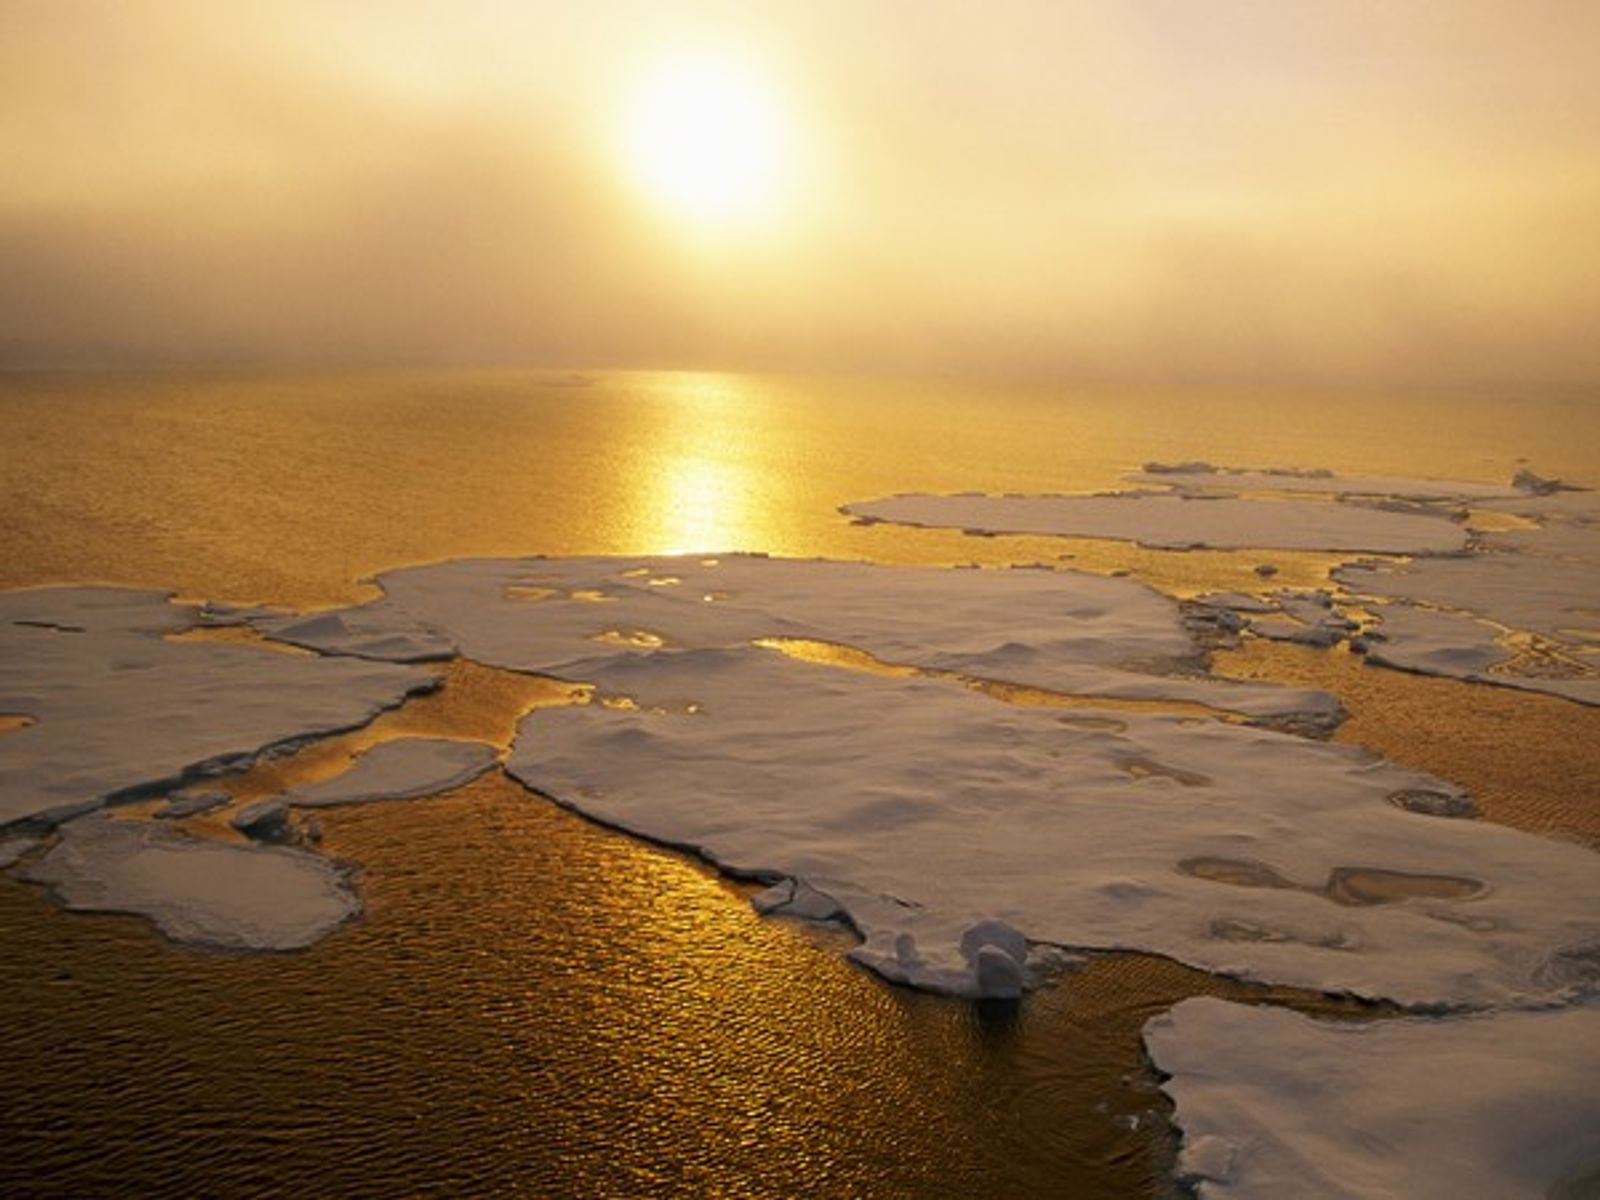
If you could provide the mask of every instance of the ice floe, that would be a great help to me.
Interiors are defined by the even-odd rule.
[[[41,844],[41,839],[25,836],[17,836],[0,839],[0,869],[12,866]]]
[[[1095,537],[1130,541],[1156,548],[1263,548],[1408,554],[1451,552],[1466,545],[1467,532],[1444,513],[1420,508],[1400,512],[1369,504],[1132,492],[1089,496],[900,495],[848,504],[841,511],[860,519],[914,526],[964,529],[992,533]]]
[[[361,911],[345,868],[321,856],[290,848],[244,845],[190,837],[169,825],[92,815],[61,825],[57,844],[22,870],[23,878],[46,885],[67,908],[137,914],[149,918],[166,937],[191,945],[238,950],[289,950],[303,948],[321,939]]]
[[[1133,580],[1046,569],[961,570],[733,555],[715,559],[684,557],[466,560],[400,570],[380,575],[381,599],[338,614],[314,638],[301,631],[301,641],[326,653],[344,653],[348,641],[339,628],[362,630],[355,640],[366,653],[389,620],[399,629],[430,628],[476,662],[508,669],[579,679],[572,666],[605,656],[637,656],[658,648],[722,648],[787,637],[849,646],[890,662],[1077,694],[1129,700],[1175,700],[1202,704],[1257,718],[1302,717],[1325,724],[1338,720],[1338,705],[1327,693],[1204,678],[1199,647],[1172,600]]]
[[[281,800],[294,807],[328,807],[384,800],[402,800],[440,793],[462,785],[494,767],[499,757],[495,747],[481,743],[446,739],[406,738],[381,743],[363,754],[346,772],[329,779],[296,787],[282,794]]]
[[[1480,823],[1419,814],[1400,798],[1433,792],[1448,801],[1457,789],[1358,750],[1239,725],[1139,713],[1007,706],[944,681],[855,674],[746,649],[603,657],[575,669],[603,691],[631,696],[637,707],[589,706],[541,711],[524,720],[507,769],[529,786],[601,821],[665,844],[690,848],[735,874],[802,881],[805,892],[768,893],[767,906],[827,911],[817,892],[844,911],[865,939],[852,956],[891,979],[956,994],[976,994],[980,982],[963,937],[986,920],[1001,920],[1031,940],[1065,947],[1151,950],[1223,974],[1418,1004],[1485,1005],[1557,1000],[1588,983],[1549,975],[1548,963],[1600,938],[1600,860],[1585,848]]]
[[[27,821],[50,824],[93,809],[120,793],[153,790],[243,762],[271,744],[361,725],[411,692],[436,686],[434,678],[421,670],[377,662],[283,655],[248,646],[173,640],[165,636],[196,625],[195,608],[169,603],[167,593],[112,588],[53,588],[0,593],[0,711],[23,713],[36,719],[0,741],[0,827]]]
[[[1600,526],[1566,516],[1550,516],[1542,528],[1485,535],[1475,552],[1466,556],[1418,559],[1398,564],[1355,563],[1336,570],[1335,579],[1354,594],[1376,598],[1364,605],[1377,620],[1382,639],[1368,645],[1369,657],[1389,665],[1546,692],[1591,704],[1600,704],[1600,665],[1593,658],[1600,641]]]
[[[1170,464],[1156,462],[1146,463],[1141,471],[1126,476],[1130,481],[1198,491],[1253,492],[1301,492],[1337,496],[1376,497],[1430,501],[1434,500],[1473,501],[1510,498],[1529,493],[1533,488],[1468,481],[1434,480],[1375,475],[1349,476],[1322,469],[1268,468],[1264,469],[1242,469],[1219,466],[1202,461]]]
[[[1184,1133],[1178,1173],[1204,1197],[1246,1200],[1306,1196],[1363,1200],[1378,1196],[1449,1200],[1467,1196],[1570,1200],[1594,1194],[1600,1174],[1600,1008],[1590,1005],[1553,1011],[1504,1013],[1445,1019],[1407,1019],[1358,1024],[1319,1021],[1288,1011],[1196,997],[1146,1024],[1144,1042],[1156,1067],[1170,1076],[1161,1086],[1176,1102],[1176,1121]]]
[[[223,790],[198,788],[181,790],[172,794],[162,806],[153,814],[156,818],[171,820],[184,818],[224,806],[232,800],[230,794]]]

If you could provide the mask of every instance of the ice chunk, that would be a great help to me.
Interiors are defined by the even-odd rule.
[[[358,913],[361,909],[344,869],[322,857],[289,848],[232,844],[192,838],[167,825],[114,819],[98,813],[61,826],[58,844],[23,871],[24,878],[46,885],[70,909],[134,913],[149,918],[166,937],[191,945],[248,950],[290,950],[312,945]]]
[[[230,793],[214,789],[186,789],[174,793],[162,807],[155,812],[154,816],[160,819],[180,819],[222,806],[231,801]]]
[[[781,914],[818,922],[838,919],[844,915],[844,910],[832,897],[801,880],[784,880],[751,898],[751,904],[761,914]]]
[[[247,805],[238,811],[230,820],[232,827],[256,841],[269,842],[286,842],[292,840],[293,835],[289,823],[289,812],[287,804],[280,798],[267,798]]]
[[[1241,977],[1421,1004],[1498,1005],[1563,997],[1576,985],[1537,971],[1553,954],[1600,936],[1600,868],[1589,849],[1496,826],[1415,814],[1389,801],[1399,791],[1459,792],[1435,778],[1387,764],[1358,748],[1314,742],[1251,727],[1119,711],[1112,722],[1085,722],[1086,712],[1008,706],[940,681],[841,672],[754,650],[668,652],[594,660],[581,671],[601,688],[637,698],[635,710],[596,705],[540,711],[525,718],[507,770],[530,786],[603,822],[669,845],[689,847],[737,874],[807,880],[838,902],[865,940],[851,956],[892,980],[970,996],[978,986],[961,939],[975,923],[997,917],[1035,942],[1080,948],[1142,949]],[[700,705],[693,716],[662,702],[686,696]]]
[[[195,609],[169,603],[167,593],[109,588],[52,588],[0,593],[0,711],[27,713],[35,723],[6,734],[0,753],[0,827],[24,821],[56,822],[93,809],[119,793],[151,791],[246,760],[270,744],[360,725],[415,691],[437,686],[425,671],[384,663],[285,655],[243,645],[170,640],[162,635],[194,626]]]
[[[444,739],[405,738],[382,743],[367,751],[346,772],[327,780],[296,787],[285,793],[281,799],[296,807],[327,807],[390,799],[401,800],[434,794],[458,787],[495,766],[499,755],[495,747],[481,743]]]
[[[1466,544],[1466,531],[1441,513],[1393,512],[1372,506],[1311,501],[1232,498],[1194,498],[1182,495],[1130,493],[1098,496],[968,496],[902,495],[845,505],[844,513],[902,525],[981,530],[994,533],[1059,535],[1119,539],[1159,548],[1265,548],[1414,554],[1458,551]]]
[[[961,939],[962,953],[973,963],[976,997],[987,999],[1015,999],[1021,996],[1024,986],[1024,966],[1027,956],[1027,942],[1019,931],[1002,921],[986,920],[977,923],[967,929]]]
[[[1456,1200],[1467,1195],[1542,1200],[1576,1177],[1594,1180],[1600,1165],[1600,1015],[1596,1006],[1444,1019],[1406,1019],[1357,1024],[1318,1021],[1284,1010],[1196,997],[1146,1024],[1144,1041],[1156,1068],[1170,1076],[1161,1086],[1174,1100],[1183,1142],[1177,1171],[1206,1196],[1242,1200],[1301,1196]]]

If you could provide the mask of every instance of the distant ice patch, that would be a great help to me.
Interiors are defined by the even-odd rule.
[[[58,843],[22,871],[25,879],[47,885],[67,908],[137,914],[150,920],[166,937],[190,945],[232,950],[294,950],[312,945],[361,911],[346,870],[328,859],[295,849],[233,844],[191,837],[164,824],[114,819],[98,813],[60,826]]]
[[[1379,475],[1341,475],[1325,469],[1278,468],[1240,469],[1199,461],[1180,463],[1147,462],[1141,471],[1128,474],[1129,481],[1195,492],[1285,492],[1422,501],[1443,500],[1461,502],[1512,498],[1526,493],[1514,483],[1503,485],[1471,481],[1422,479]]]
[[[1156,548],[1264,548],[1409,554],[1457,551],[1466,544],[1466,531],[1443,514],[1422,510],[1398,512],[1373,505],[1141,492],[1091,496],[1018,496],[909,494],[847,504],[841,511],[861,519],[906,525],[974,530],[990,533],[1059,535],[1125,540]]]
[[[1405,1019],[1359,1024],[1318,1021],[1284,1010],[1196,997],[1146,1024],[1144,1042],[1172,1097],[1183,1142],[1177,1173],[1203,1196],[1243,1200],[1306,1196],[1363,1200],[1377,1196],[1448,1200],[1470,1196],[1570,1200],[1594,1193],[1600,1171],[1600,1011],[1593,1004],[1555,1011],[1505,1013],[1449,1019]]]

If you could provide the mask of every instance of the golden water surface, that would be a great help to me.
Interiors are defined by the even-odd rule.
[[[843,961],[839,940],[752,914],[742,889],[691,861],[583,822],[494,773],[444,798],[326,812],[323,849],[361,863],[367,917],[304,954],[233,956],[176,949],[136,919],[61,913],[35,888],[0,883],[0,1128],[0,1190],[10,1194],[234,1194],[1143,1195],[1161,1192],[1173,1146],[1164,1104],[1138,1050],[1140,1024],[1185,995],[1207,993],[1365,1016],[1380,1014],[1310,995],[1247,987],[1144,956],[1103,956],[1007,1012],[889,988]],[[315,607],[372,594],[359,580],[386,567],[453,556],[746,550],[923,563],[1046,561],[1133,573],[1173,593],[1260,585],[1256,563],[1278,564],[1277,584],[1315,584],[1334,559],[1316,554],[1149,551],[1114,543],[851,525],[838,505],[899,490],[1057,491],[1107,487],[1148,458],[1503,481],[1526,459],[1538,472],[1600,483],[1600,407],[1524,397],[1094,392],[1040,384],[694,375],[477,372],[472,374],[0,375],[0,586],[95,581],[170,587],[188,596]],[[1600,711],[1540,696],[1366,668],[1344,653],[1255,645],[1218,657],[1221,671],[1330,687],[1353,712],[1340,735],[1475,789],[1492,819],[1600,845]],[[518,712],[574,698],[550,682],[453,663],[442,687],[366,730],[228,781],[241,797],[328,772],[371,740],[413,732],[453,732],[505,743]]]

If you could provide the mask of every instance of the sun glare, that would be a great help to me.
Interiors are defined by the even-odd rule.
[[[786,153],[784,123],[771,93],[758,74],[736,62],[701,56],[664,62],[646,77],[634,97],[627,130],[627,156],[634,180],[649,199],[680,218],[707,224],[751,223],[771,216],[777,204]]]

